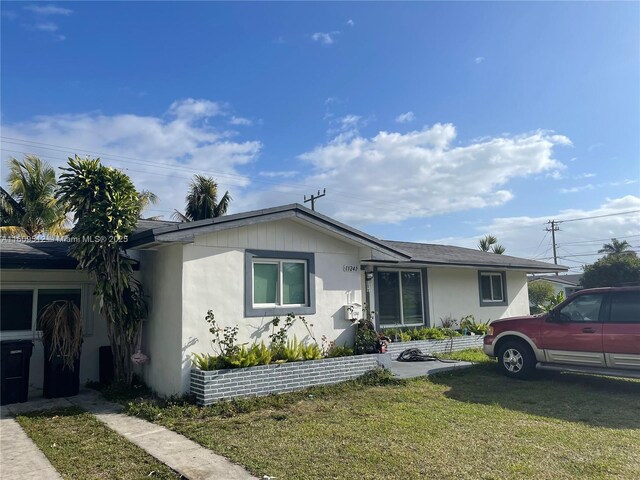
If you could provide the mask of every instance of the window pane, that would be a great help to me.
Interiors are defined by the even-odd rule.
[[[490,301],[492,300],[491,289],[491,277],[487,275],[481,275],[481,289],[482,299],[485,301]]]
[[[575,298],[571,303],[562,308],[561,313],[567,321],[582,322],[597,322],[599,319],[599,314],[603,296],[600,294],[586,294]]]
[[[305,265],[302,263],[289,263],[283,262],[282,266],[283,270],[283,304],[305,304]]]
[[[495,275],[491,275],[491,279],[493,288],[493,300],[498,301],[502,301],[503,299],[502,276],[502,275],[499,274]]]
[[[278,264],[255,263],[253,267],[254,275],[254,304],[276,304],[278,296]]]
[[[401,324],[400,314],[399,289],[399,277],[398,272],[381,272],[378,272],[378,292],[379,306],[377,314],[381,325]]]
[[[39,323],[39,318],[42,311],[46,306],[55,301],[62,300],[72,300],[78,308],[81,308],[81,289],[38,289],[37,313],[37,326]],[[39,326],[36,328],[40,330]]]
[[[0,302],[0,330],[5,331],[16,331],[27,330],[31,331],[32,327],[32,305],[33,291],[11,290],[1,291]]]
[[[640,323],[640,292],[621,292],[612,294],[612,298],[610,320],[611,323]]]
[[[401,272],[402,282],[403,319],[403,323],[408,324],[423,323],[423,309],[421,281],[421,276],[419,272]]]

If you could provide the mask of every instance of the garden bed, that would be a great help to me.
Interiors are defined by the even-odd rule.
[[[394,360],[403,351],[412,348],[419,348],[424,354],[441,353],[447,353],[453,351],[458,351],[473,348],[481,348],[483,344],[483,340],[484,336],[476,335],[470,335],[468,336],[459,336],[444,340],[420,340],[401,342],[392,342],[387,345],[387,351]]]
[[[195,368],[191,370],[190,390],[199,405],[209,405],[219,400],[226,399],[259,396],[275,393],[291,392],[313,386],[337,383],[356,378],[382,365],[379,355],[372,354],[285,363],[264,365],[246,368],[229,369],[206,371]]]

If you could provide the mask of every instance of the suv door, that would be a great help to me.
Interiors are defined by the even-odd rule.
[[[542,345],[547,362],[555,363],[597,367],[605,367],[602,339],[603,326],[601,321],[604,304],[604,293],[592,293],[577,296],[550,313],[542,325],[541,332]]]
[[[613,292],[609,293],[608,310],[603,327],[603,348],[607,365],[612,368],[640,370],[640,291],[628,291],[624,292]]]

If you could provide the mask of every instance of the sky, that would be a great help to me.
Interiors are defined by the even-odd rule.
[[[2,2],[1,8],[1,178],[5,186],[7,159],[34,153],[58,168],[72,155],[92,156],[129,174],[139,190],[152,190],[161,200],[144,214],[170,218],[174,209],[183,209],[189,181],[195,173],[214,176],[222,193],[228,189],[233,199],[229,213],[292,203],[326,189],[316,204],[317,211],[384,239],[451,244],[475,248],[480,237],[494,233],[509,255],[553,261],[548,220],[563,221],[557,234],[559,262],[575,271],[598,258],[597,250],[612,237],[626,240],[640,251],[640,2],[474,2],[372,3]]]

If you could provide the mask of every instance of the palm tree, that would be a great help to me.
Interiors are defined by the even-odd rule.
[[[496,237],[492,235],[488,235],[483,238],[479,240],[478,247],[482,251],[487,252],[491,251],[493,253],[498,254],[502,254],[506,251],[505,247],[497,243],[498,241]]]
[[[635,254],[635,252],[631,251],[631,246],[626,240],[620,241],[616,238],[612,238],[610,243],[604,244],[602,249],[599,250],[598,253],[604,253],[608,255],[631,254]]]
[[[186,197],[186,206],[184,215],[176,209],[173,218],[179,221],[186,222],[218,217],[225,214],[232,199],[227,190],[220,200],[218,200],[218,186],[215,180],[211,177],[207,177],[196,174],[189,185],[189,191]]]
[[[22,235],[30,237],[34,237],[42,233],[46,233],[54,235],[62,235],[66,233],[65,225],[66,221],[63,205],[57,201],[55,194],[58,187],[54,170],[48,163],[33,155],[26,155],[22,162],[12,157],[9,161],[8,190],[1,189],[0,196],[0,231],[6,235]]]
[[[147,220],[158,220],[162,216],[155,216],[144,218],[142,214],[149,206],[157,204],[159,200],[158,196],[152,192],[148,190],[143,190],[138,193],[138,202],[140,210],[139,218]]]

